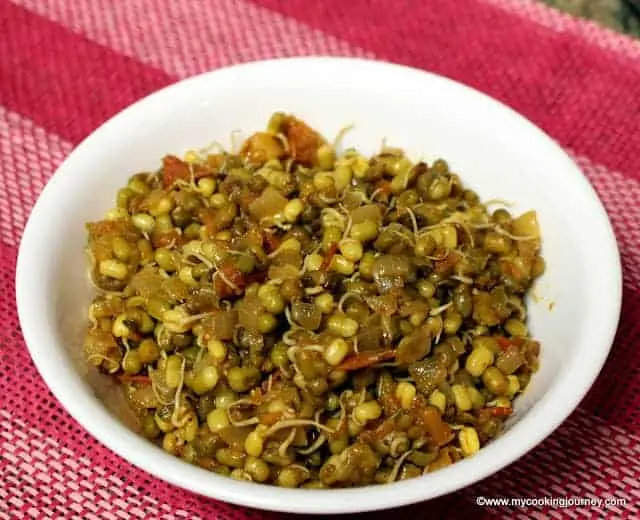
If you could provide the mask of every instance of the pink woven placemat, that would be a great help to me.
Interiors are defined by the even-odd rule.
[[[469,84],[509,104],[549,132],[577,160],[603,200],[617,233],[624,269],[624,307],[616,343],[602,375],[582,405],[548,440],[512,466],[472,487],[445,497],[398,511],[370,515],[378,518],[400,514],[410,518],[470,518],[493,517],[534,518],[640,518],[640,411],[640,43],[552,11],[531,0],[440,0],[436,3],[404,0],[179,0],[165,3],[149,0],[0,0],[0,318],[0,520],[18,518],[132,519],[137,518],[267,519],[285,516],[244,509],[199,497],[164,483],[136,469],[98,443],[70,418],[48,391],[33,366],[21,336],[13,298],[16,250],[28,213],[42,187],[71,148],[107,118],[141,96],[181,78],[229,64],[269,57],[320,54],[372,57],[420,67]],[[475,504],[478,497],[546,497],[613,498],[627,502],[613,506],[535,507],[481,507]]]

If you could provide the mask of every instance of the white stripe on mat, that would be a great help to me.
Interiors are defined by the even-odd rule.
[[[606,209],[615,232],[620,251],[625,285],[635,290],[640,290],[640,180],[626,177],[622,174],[595,163],[583,156],[569,152],[573,159],[583,171],[596,190],[602,202]],[[593,247],[599,247],[595,243]]]
[[[38,0],[10,0],[22,7],[63,25],[95,42],[181,78],[235,63],[275,57],[330,54],[365,57],[371,54],[329,35],[286,17],[250,3],[236,0],[203,0],[196,2],[158,2],[154,0],[57,0],[45,2]]]
[[[24,518],[41,518],[43,513],[60,519],[60,506],[66,511],[65,518],[70,517],[74,512],[84,518],[100,518],[128,520],[153,517],[171,520],[184,518],[195,519],[199,518],[184,510],[175,510],[167,504],[159,503],[155,498],[143,494],[133,486],[127,485],[112,472],[94,464],[87,458],[77,456],[74,452],[48,437],[41,431],[28,425],[5,410],[0,410],[0,459],[3,463],[0,467],[0,479],[3,483],[1,501],[9,505],[11,518],[22,518],[16,508],[23,508],[26,504],[32,506]]]
[[[47,180],[72,149],[71,144],[37,126],[34,122],[6,109],[0,105],[0,179],[0,239],[3,243],[13,246],[17,245],[32,207]]]
[[[635,67],[640,66],[640,62],[636,61],[640,56],[640,42],[629,37],[621,34],[592,21],[579,19],[544,4],[539,0],[482,0],[488,3],[495,5],[505,10],[517,13],[543,26],[562,33],[569,33],[583,38],[591,44],[612,52],[626,59],[630,60],[625,66]]]

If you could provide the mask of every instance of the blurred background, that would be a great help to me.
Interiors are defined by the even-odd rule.
[[[609,28],[635,37],[640,39],[640,0],[540,0],[549,5],[555,7],[570,14],[595,21]]]

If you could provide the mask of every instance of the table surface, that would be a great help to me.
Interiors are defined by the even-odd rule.
[[[607,27],[616,31],[640,38],[640,1],[636,0],[541,0],[541,1],[560,10],[576,16],[595,21]]]

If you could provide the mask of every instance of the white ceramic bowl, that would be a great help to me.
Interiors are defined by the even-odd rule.
[[[442,77],[396,65],[351,59],[307,58],[252,63],[215,71],[173,85],[129,107],[93,133],[64,162],[44,190],[31,215],[21,243],[17,271],[17,300],[22,329],[34,362],[50,389],[72,416],[102,443],[135,465],[164,480],[200,494],[238,504],[265,509],[307,513],[345,513],[394,507],[436,497],[476,482],[510,464],[542,441],[570,414],[595,380],[608,354],[617,324],[621,299],[621,272],[616,242],[603,207],[579,169],[549,137],[515,112],[482,94]],[[466,182],[485,199],[498,198],[516,202],[515,212],[532,208],[538,210],[548,271],[537,285],[538,303],[531,302],[530,322],[533,335],[542,342],[541,367],[524,396],[518,400],[514,415],[505,434],[474,456],[435,473],[390,485],[355,489],[316,491],[282,489],[224,478],[180,461],[134,434],[110,412],[98,396],[105,394],[103,376],[93,381],[80,356],[87,307],[93,293],[86,278],[84,221],[99,219],[114,204],[115,191],[136,171],[156,168],[165,152],[181,153],[217,140],[229,144],[232,130],[261,130],[274,110],[290,110],[330,137],[352,122],[356,129],[347,135],[346,142],[370,153],[378,149],[383,138],[419,158],[445,157]]]

